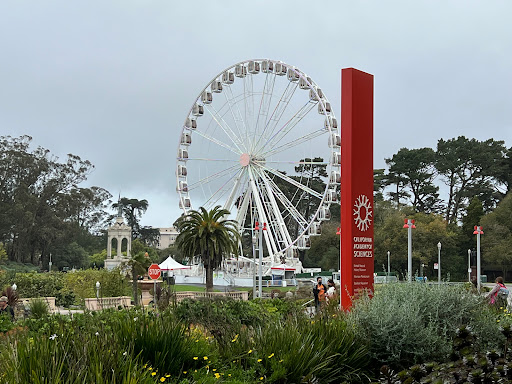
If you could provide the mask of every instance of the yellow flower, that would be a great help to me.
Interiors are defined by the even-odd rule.
[[[147,368],[147,364],[146,363],[143,367],[143,368]]]
[[[152,372],[151,375],[154,376],[156,375],[156,372]]]
[[[198,339],[194,341],[196,342],[196,343],[200,341]]]
[[[152,367],[148,367],[147,369],[151,371],[152,369]]]
[[[260,380],[263,380],[264,378],[265,377],[260,377]]]
[[[280,360],[279,363],[281,363],[285,360]]]
[[[218,369],[214,369],[211,371],[215,371],[214,372]]]
[[[248,351],[248,354],[250,354],[254,351],[252,349]]]
[[[504,309],[502,308],[504,307],[500,307],[500,310]]]
[[[274,355],[274,353],[273,353],[267,357],[269,358],[269,359],[273,357]]]
[[[166,380],[165,377],[161,377],[160,380],[160,382],[164,382]]]
[[[206,356],[203,357],[204,360],[208,360],[208,357]]]
[[[498,322],[500,322],[499,318],[497,321]]]
[[[183,371],[183,374],[187,374],[187,371]],[[169,376],[170,376],[170,375],[169,374]],[[166,375],[166,377],[167,377],[167,376]]]
[[[263,359],[258,359],[257,362],[261,362],[262,360]]]
[[[220,374],[219,373],[215,373],[216,380],[217,379],[221,378],[220,377]]]
[[[229,377],[231,377],[231,374],[228,374]]]
[[[194,360],[198,360],[198,357],[193,357]]]

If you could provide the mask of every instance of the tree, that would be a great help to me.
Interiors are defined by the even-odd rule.
[[[486,266],[500,269],[505,277],[512,263],[512,193],[508,193],[506,197],[501,201],[494,211],[483,217],[480,224],[483,226],[485,233],[482,237],[482,255]]]
[[[334,222],[330,222],[322,224],[322,235],[313,237],[312,236],[311,247],[305,255],[304,263],[304,267],[320,267],[324,270],[332,270],[339,271],[340,255],[340,237],[337,233],[336,235],[338,224]]]
[[[430,148],[409,149],[405,148],[401,148],[391,159],[385,159],[388,165],[391,178],[397,186],[396,197],[398,202],[401,196],[405,196],[405,194],[400,195],[399,186],[407,188],[409,196],[412,196],[411,202],[416,212],[437,212],[439,203],[439,189],[434,183],[436,173],[434,165],[435,161],[435,152]]]
[[[147,211],[148,207],[148,201],[144,199],[143,200],[133,199],[123,197],[117,202],[112,204],[112,209],[118,209],[121,204],[123,214],[126,220],[128,225],[132,228],[132,237],[135,239],[141,237],[140,228],[140,219],[145,212]]]
[[[151,259],[149,255],[149,251],[143,243],[140,240],[136,239],[132,242],[132,253],[127,263],[130,269],[132,276],[132,286],[134,301],[135,306],[139,305],[139,301],[138,288],[137,283],[139,275],[144,275],[151,263]]]
[[[466,210],[466,214],[462,219],[462,223],[459,243],[461,252],[465,252],[469,249],[474,248],[474,240],[473,229],[475,225],[479,225],[481,220],[484,215],[483,205],[479,198],[476,196],[471,199],[471,200]]]
[[[449,188],[449,193],[444,216],[449,223],[457,222],[461,217],[464,210],[473,196],[478,196],[482,202],[485,211],[490,211],[502,197],[499,187],[504,174],[506,148],[503,141],[496,141],[492,139],[481,141],[474,139],[469,140],[465,136],[460,136],[456,139],[445,140],[441,139],[437,143],[436,166],[438,173],[443,176],[445,182]]]
[[[187,216],[182,216],[177,223],[177,227],[179,234],[176,240],[176,244],[182,251],[184,256],[191,259],[196,255],[200,256],[206,271],[206,287],[207,291],[213,291],[213,270],[217,268],[221,265],[224,255],[237,254],[240,237],[238,230],[238,225],[236,221],[223,219],[229,215],[229,211],[221,208],[221,206],[217,206],[209,211],[202,207],[198,211],[194,210],[190,211]]]

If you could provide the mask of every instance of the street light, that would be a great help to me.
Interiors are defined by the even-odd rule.
[[[403,228],[407,228],[408,230],[408,281],[412,283],[412,229],[415,229],[415,220],[408,219],[404,219],[404,224]]]
[[[481,287],[481,264],[480,243],[480,235],[484,233],[482,229],[482,226],[474,226],[474,230],[473,234],[477,234],[477,288],[479,293],[480,293]]]
[[[471,265],[471,249],[468,249],[468,280],[471,284],[471,270],[472,272]]]
[[[96,296],[99,301],[99,294],[100,288],[101,286],[99,281],[97,281],[95,285],[96,287]]]
[[[263,231],[268,229],[267,228],[267,223],[262,223],[263,227],[260,228],[260,223],[256,221],[254,230],[259,232],[259,266],[258,270],[259,278],[259,296],[261,299],[262,295],[262,272],[263,252]]]
[[[442,245],[441,242],[438,242],[437,246],[438,250],[438,283],[440,286],[441,282],[441,249]]]
[[[16,291],[17,290],[17,286],[16,283],[13,283],[12,288],[13,291]]]
[[[253,298],[254,298],[258,297],[256,295],[256,245],[258,241],[256,234],[254,234],[253,238],[252,236],[253,252]]]
[[[388,281],[390,274],[390,251],[387,251],[388,261],[388,271],[386,281],[386,283],[390,282]]]

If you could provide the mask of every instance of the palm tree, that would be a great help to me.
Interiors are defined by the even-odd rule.
[[[179,234],[176,240],[177,245],[182,252],[184,257],[192,258],[198,254],[201,258],[206,271],[206,287],[207,291],[212,291],[213,287],[213,270],[220,266],[224,255],[232,253],[237,254],[240,237],[238,230],[238,223],[233,220],[226,220],[223,218],[229,215],[229,211],[218,206],[209,211],[202,207],[198,210],[192,210],[186,215],[179,218],[176,223]]]

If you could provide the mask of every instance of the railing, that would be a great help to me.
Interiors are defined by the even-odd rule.
[[[100,299],[94,298],[85,298],[85,306],[87,310],[95,311],[110,308],[116,308],[121,307],[126,308],[131,306],[131,298],[127,296],[120,297],[112,297],[98,298]]]

